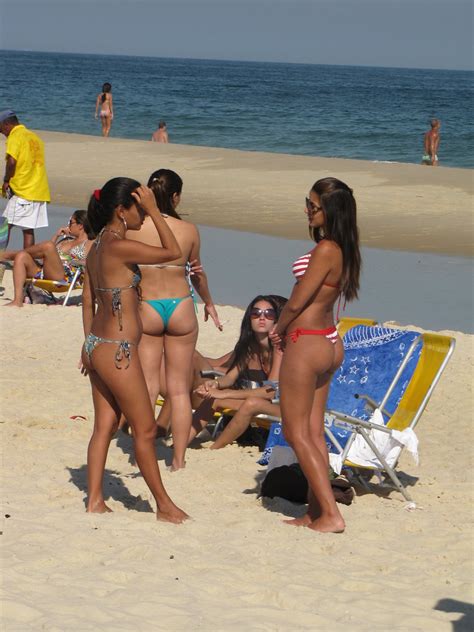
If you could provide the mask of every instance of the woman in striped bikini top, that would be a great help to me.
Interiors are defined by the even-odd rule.
[[[280,402],[284,435],[296,455],[310,486],[309,504],[305,516],[288,522],[298,526],[306,526],[319,532],[342,532],[345,527],[344,520],[336,505],[328,477],[329,458],[324,436],[324,415],[331,378],[342,362],[344,351],[334,323],[333,310],[337,297],[343,295],[349,300],[356,298],[359,285],[360,260],[356,214],[356,204],[350,188],[344,183],[334,178],[325,178],[314,183],[306,202],[306,212],[312,237],[318,243],[317,247],[297,259],[292,268],[296,283],[289,300],[270,335],[273,344],[282,344],[286,338],[280,374]]]

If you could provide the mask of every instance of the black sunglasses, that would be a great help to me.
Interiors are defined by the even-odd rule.
[[[317,213],[323,210],[321,206],[318,206],[309,199],[311,198],[306,197],[305,199],[307,212],[312,214]]]

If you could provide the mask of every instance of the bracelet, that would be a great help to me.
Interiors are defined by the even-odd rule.
[[[218,390],[220,390],[220,385],[217,377],[214,378],[215,384]]]

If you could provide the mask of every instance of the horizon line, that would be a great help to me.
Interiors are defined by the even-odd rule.
[[[252,60],[217,58],[168,56],[131,53],[126,54],[122,53],[99,53],[68,51],[26,49],[0,48],[0,52],[51,54],[108,57],[133,57],[153,59],[159,59],[189,61],[211,61],[256,64],[254,63],[273,64],[298,65],[325,66],[363,68],[375,68],[405,70],[428,70],[441,71],[464,72],[474,72],[474,68],[441,68],[427,67],[405,66],[392,66],[361,64],[327,63],[284,61]]]

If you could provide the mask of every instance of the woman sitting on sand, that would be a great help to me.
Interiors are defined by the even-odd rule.
[[[78,210],[72,214],[67,227],[61,227],[49,240],[33,245],[22,251],[6,251],[3,255],[3,260],[13,260],[13,275],[14,297],[8,306],[22,307],[24,298],[24,284],[28,277],[70,282],[75,274],[74,260],[84,261],[93,242],[89,240],[89,227],[86,216],[86,211]]]
[[[249,304],[242,320],[240,336],[232,354],[228,370],[225,375],[214,380],[207,380],[194,391],[203,400],[194,413],[190,441],[205,427],[213,417],[215,410],[229,408],[237,411],[230,422],[212,445],[210,449],[218,449],[227,445],[239,437],[249,427],[252,417],[258,414],[280,415],[279,404],[271,402],[277,394],[277,385],[282,353],[274,348],[269,338],[269,333],[278,318],[286,299],[271,295],[265,296],[259,295]]]
[[[107,82],[103,84],[102,91],[97,97],[96,101],[95,118],[97,119],[99,113],[102,127],[102,133],[103,137],[108,137],[110,133],[111,125],[114,116],[113,111],[113,100],[111,91],[112,87],[110,83]],[[98,112],[100,107],[100,113]]]
[[[157,503],[157,519],[180,524],[187,518],[186,514],[173,503],[166,492],[161,479],[155,452],[156,424],[137,350],[142,331],[139,309],[140,299],[140,273],[137,264],[158,264],[180,257],[179,245],[159,212],[152,190],[129,178],[113,178],[91,196],[88,209],[88,219],[97,238],[88,256],[83,295],[83,324],[86,338],[82,353],[83,368],[90,378],[95,412],[94,427],[88,450],[88,511],[101,513],[110,511],[104,501],[102,487],[105,464],[110,441],[117,428],[122,411],[132,427],[136,461],[145,480]],[[160,246],[153,246],[125,238],[127,231],[138,231],[147,215],[160,238]]]
[[[198,333],[198,325],[195,309],[193,291],[190,281],[188,261],[194,261],[197,270],[191,281],[204,303],[205,321],[210,316],[216,326],[222,329],[210,294],[205,273],[200,268],[200,238],[198,230],[194,224],[182,220],[176,210],[181,198],[182,181],[178,174],[168,169],[161,169],[151,174],[148,184],[153,191],[164,221],[175,237],[181,250],[180,256],[165,264],[154,264],[141,267],[143,300],[140,311],[144,332],[139,349],[140,358],[150,394],[150,400],[153,407],[160,392],[160,368],[164,352],[166,372],[166,391],[171,409],[171,427],[173,439],[173,455],[171,470],[177,470],[185,466],[185,456],[192,419],[192,411],[190,397],[192,360]],[[126,235],[131,239],[140,239],[145,243],[157,247],[161,245],[161,239],[154,228],[151,218],[146,218],[139,233]]]
[[[310,487],[310,500],[307,513],[303,518],[289,521],[293,524],[307,526],[317,531],[330,532],[343,532],[345,524],[335,502],[328,476],[329,459],[324,434],[324,414],[331,378],[342,362],[344,354],[343,345],[335,327],[333,312],[335,303],[343,297],[347,300],[357,298],[361,263],[355,201],[351,189],[344,183],[334,178],[328,177],[317,181],[313,186],[306,201],[306,211],[311,235],[317,244],[313,250],[299,258],[292,266],[297,284],[270,335],[274,345],[285,344],[280,374],[280,402],[284,435],[295,452]]]

